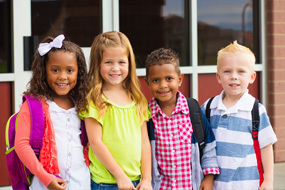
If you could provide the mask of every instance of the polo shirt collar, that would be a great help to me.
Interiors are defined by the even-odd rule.
[[[218,97],[214,98],[211,104],[210,108],[213,109],[223,110],[225,111],[227,110],[227,112],[236,113],[239,111],[251,111],[254,103],[255,98],[248,93],[248,89],[243,95],[237,102],[236,104],[231,107],[232,108],[227,109],[222,100],[224,95],[224,91],[222,91],[220,95]]]

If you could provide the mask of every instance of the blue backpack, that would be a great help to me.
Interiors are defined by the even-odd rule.
[[[15,190],[27,190],[31,184],[31,179],[33,175],[31,173],[23,164],[16,153],[15,150],[14,144],[17,127],[18,117],[18,113],[16,113],[11,116],[7,122],[6,127],[5,137],[6,143],[6,160],[7,164],[8,172],[10,176],[12,188]],[[27,101],[29,108],[31,116],[31,125],[30,144],[36,156],[39,158],[41,147],[42,149],[42,140],[44,136],[44,112],[41,101],[40,99],[36,99],[33,95],[23,95],[23,103]],[[86,133],[85,126],[83,121],[81,121],[81,140],[83,147],[87,146],[88,142],[87,134]]]

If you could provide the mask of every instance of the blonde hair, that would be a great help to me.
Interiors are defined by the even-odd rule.
[[[98,110],[99,110],[98,115],[99,118],[105,115],[106,110],[106,106],[112,106],[104,100],[102,96],[103,92],[102,88],[103,86],[103,79],[100,73],[100,66],[102,59],[104,50],[108,48],[114,48],[119,47],[124,48],[128,56],[129,62],[129,70],[128,75],[124,81],[123,85],[126,89],[128,93],[130,98],[136,103],[136,108],[138,117],[143,121],[143,118],[146,118],[147,116],[148,103],[145,97],[142,93],[140,89],[140,85],[139,80],[136,73],[136,67],[135,58],[132,47],[128,38],[124,34],[120,32],[113,31],[103,33],[96,36],[91,47],[90,57],[90,61],[88,77],[89,85],[89,91],[87,95],[87,102],[93,101]]]
[[[243,56],[247,56],[248,64],[249,68],[254,72],[255,70],[254,68],[256,59],[252,51],[248,48],[237,43],[236,39],[234,42],[218,51],[217,62],[217,71],[219,71],[221,57],[231,55],[242,54]]]

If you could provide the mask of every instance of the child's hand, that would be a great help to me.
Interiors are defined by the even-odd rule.
[[[152,190],[151,181],[152,180],[142,179],[138,185],[137,185],[136,189],[139,190]]]
[[[201,183],[199,190],[212,190],[213,188],[213,181],[214,175],[210,174],[209,174],[207,175],[206,175]]]
[[[260,187],[259,190],[273,190],[273,183],[269,182],[265,180],[264,181]]]
[[[120,190],[136,190],[136,189],[133,184],[132,182],[126,174],[124,172],[124,175],[122,175],[117,178],[116,177],[118,188]]]
[[[53,190],[55,189],[60,190],[65,190],[67,186],[67,182],[66,184],[64,179],[61,179],[57,177],[56,178],[52,180],[52,181],[48,186],[47,188]]]

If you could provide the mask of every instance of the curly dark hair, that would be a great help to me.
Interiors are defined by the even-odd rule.
[[[53,100],[53,96],[54,92],[49,86],[47,81],[46,64],[48,62],[50,54],[54,52],[61,51],[69,52],[74,54],[76,58],[78,66],[77,84],[70,92],[69,90],[69,95],[73,98],[77,112],[88,110],[86,108],[87,104],[86,97],[88,89],[87,80],[87,68],[85,58],[83,53],[80,47],[74,43],[67,40],[63,40],[61,48],[57,48],[53,47],[49,52],[42,56],[37,51],[34,56],[34,60],[32,64],[32,77],[28,84],[27,91],[24,92],[25,95],[30,94],[28,95],[33,95],[38,98],[43,97],[49,100]],[[53,41],[53,37],[46,37],[41,43],[48,43]]]
[[[179,62],[179,58],[178,53],[174,52],[172,49],[168,48],[160,48],[153,51],[147,56],[146,63],[145,68],[146,66],[146,78],[148,78],[149,71],[149,67],[155,65],[171,64],[175,66],[175,69],[178,75],[180,75],[180,71],[179,67],[180,63]]]

